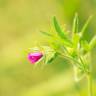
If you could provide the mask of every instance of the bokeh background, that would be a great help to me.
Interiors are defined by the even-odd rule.
[[[47,38],[43,36],[40,32],[41,30],[45,31],[49,31],[52,25],[52,16],[54,16],[55,15],[58,19],[61,25],[62,25],[66,24],[66,28],[70,31],[71,31],[72,23],[75,12],[78,12],[80,21],[80,29],[83,25],[83,24],[89,16],[93,14],[94,16],[85,33],[84,36],[87,40],[90,40],[94,34],[96,34],[96,4],[96,0],[0,0],[0,96],[87,96],[87,87],[88,89],[86,78],[82,80],[81,80],[78,85],[74,80],[74,76],[72,67],[67,60],[63,60],[62,58],[56,58],[55,61],[48,65],[44,66],[41,64],[34,68],[34,66],[30,64],[27,60],[27,53],[31,47],[35,46],[37,43],[42,44],[42,43],[47,41]],[[92,51],[92,58],[94,85],[94,96],[96,96],[96,91],[95,93],[96,87],[96,56],[96,46]]]

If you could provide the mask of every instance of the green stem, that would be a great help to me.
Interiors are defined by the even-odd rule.
[[[92,75],[91,71],[88,75],[88,96],[93,96],[93,92],[92,83],[92,77],[91,73]]]

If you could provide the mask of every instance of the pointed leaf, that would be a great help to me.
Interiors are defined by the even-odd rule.
[[[96,46],[96,34],[91,41],[89,45],[91,50],[92,49]]]
[[[80,34],[78,32],[78,14],[76,12],[73,22],[73,26],[72,30],[73,34],[72,35],[73,45],[75,49],[77,49],[79,44],[80,36]]]
[[[59,37],[63,39],[65,41],[71,44],[72,43],[68,37],[67,35],[66,37],[66,35],[62,30],[58,22],[57,21],[56,17],[54,15],[53,20],[54,26]]]
[[[41,31],[40,30],[41,33],[47,36],[53,37],[53,35],[47,32]]]
[[[76,12],[73,22],[73,26],[72,31],[74,36],[74,33],[77,33],[78,31],[78,14]]]
[[[91,20],[93,16],[90,16],[86,22],[85,23],[82,29],[81,30],[80,35],[81,33],[81,37],[82,37],[87,27]]]

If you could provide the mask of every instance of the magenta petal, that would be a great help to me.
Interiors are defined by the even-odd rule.
[[[29,63],[35,64],[39,59],[40,61],[40,58],[44,55],[40,52],[37,52],[33,53],[29,53],[28,56],[28,60],[31,62]]]

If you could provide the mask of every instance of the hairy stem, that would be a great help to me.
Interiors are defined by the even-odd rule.
[[[93,96],[93,87],[92,84],[93,86],[92,81],[92,71],[90,71],[88,75],[88,96]]]

